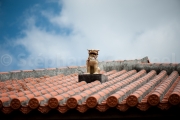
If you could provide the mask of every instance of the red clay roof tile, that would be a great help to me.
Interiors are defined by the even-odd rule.
[[[0,72],[0,74],[8,74],[10,72]]]
[[[157,76],[155,71],[153,70],[147,73],[144,69],[138,72],[135,70],[128,71],[124,70],[119,71],[113,70],[108,72],[102,71],[100,72],[109,77],[109,81],[101,84],[98,80],[87,84],[86,81],[78,82],[78,78],[77,73],[65,76],[62,74],[53,77],[47,76],[42,77],[38,78],[27,78],[23,80],[12,80],[0,82],[0,107],[2,112],[8,114],[14,110],[19,109],[22,113],[26,114],[30,112],[31,110],[36,109],[42,113],[48,113],[52,109],[57,109],[59,112],[64,113],[71,109],[76,108],[79,112],[84,113],[90,108],[96,108],[99,112],[104,112],[111,107],[115,107],[121,111],[125,111],[129,109],[129,107],[133,107],[135,106],[141,110],[145,111],[152,106],[156,106],[162,109],[168,109],[172,105],[178,105],[180,102],[180,78],[176,71],[172,72],[168,78],[166,71],[162,70]],[[154,64],[157,65],[162,65],[160,64]]]
[[[172,72],[170,76],[164,81],[163,80],[163,84],[162,82],[161,84],[148,98],[148,103],[153,106],[159,105],[158,104],[163,98],[165,94],[172,84],[176,80],[179,75],[178,75],[177,71],[173,71],[175,72]],[[162,87],[162,89],[158,90],[158,88],[159,88]]]
[[[178,82],[171,94],[169,96],[168,100],[171,105],[178,105],[180,102],[180,77],[178,77]]]
[[[160,104],[158,104],[158,107],[163,110],[168,110],[171,106],[172,105],[168,102],[168,98],[177,84],[179,81],[178,77],[169,89],[163,98],[160,102]]]

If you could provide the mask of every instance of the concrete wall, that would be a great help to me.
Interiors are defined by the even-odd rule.
[[[21,71],[16,71],[6,72],[0,73],[0,81],[3,81],[13,79],[22,79],[30,77],[32,77],[36,78],[41,77],[46,75],[51,76],[53,76],[61,74],[68,75],[74,73],[80,73],[78,74],[85,72],[86,68],[84,67],[86,66],[80,67],[76,66],[78,67],[70,67],[60,68],[44,69],[27,70]]]
[[[132,68],[135,69],[138,71],[144,69],[148,72],[151,70],[154,70],[158,73],[163,70],[165,70],[166,71],[168,75],[172,73],[172,71],[177,71],[179,74],[180,76],[180,64],[166,63],[156,64],[158,63],[146,63],[142,64],[137,64]]]
[[[156,70],[157,74],[158,73],[162,70],[166,70],[168,74],[175,70],[180,74],[180,64],[173,64],[171,63],[167,64],[163,64],[149,63],[149,61],[148,57],[143,57],[145,58],[132,60],[116,61],[105,61],[99,62],[99,65],[100,69],[109,72],[107,71],[115,70],[119,71],[124,69],[128,71],[134,69],[135,69],[138,71],[144,69],[148,72],[151,70]],[[84,74],[82,73],[86,72],[86,66],[70,66],[72,67],[58,68],[44,69],[28,70],[18,71],[4,72],[0,72],[0,81],[3,81],[13,79],[22,79],[30,77],[35,77],[33,78],[41,77],[46,75],[51,76],[53,76],[61,74],[67,75],[75,73]]]

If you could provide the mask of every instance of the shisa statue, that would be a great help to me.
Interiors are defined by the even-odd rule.
[[[87,68],[87,74],[100,74],[100,68],[98,66],[98,60],[97,59],[98,55],[98,51],[100,50],[96,50],[92,49],[93,50],[88,50],[89,56],[86,62]]]
[[[98,63],[99,63],[97,59],[99,50],[91,49],[89,51],[88,49],[88,54],[89,54],[88,58],[86,62],[87,68],[87,72],[86,72],[83,74],[79,74],[78,77],[78,82],[85,81],[87,82],[85,83],[90,83],[97,80],[101,82],[102,83],[106,82],[108,81],[108,77],[106,75],[102,74],[100,74],[100,68],[98,67]]]

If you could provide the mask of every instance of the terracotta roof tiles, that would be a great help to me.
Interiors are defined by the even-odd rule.
[[[168,100],[171,105],[178,105],[180,102],[180,82],[179,80],[177,84],[169,96]],[[180,77],[177,78],[180,79]]]
[[[151,80],[142,86],[138,89],[128,96],[127,100],[127,104],[131,107],[133,107],[137,105],[142,99],[143,98],[152,90],[155,86],[167,76],[166,71],[162,71],[161,73],[156,76]]]
[[[104,112],[110,108],[116,108],[121,111],[127,111],[130,107],[135,107],[145,112],[150,106],[156,106],[163,110],[169,109],[172,106],[179,105],[180,101],[180,78],[178,72],[174,70],[169,76],[165,70],[161,70],[158,74],[155,70],[147,71],[143,69],[139,71],[133,70],[128,71],[124,70],[118,71],[114,70],[106,72],[105,70],[100,72],[108,77],[108,81],[104,83],[100,83],[99,81],[96,81],[89,83],[84,82],[86,81],[78,82],[78,78],[77,73],[66,75],[61,74],[56,76],[46,76],[38,78],[28,78],[20,80],[8,80],[0,83],[0,108],[3,113],[8,114],[14,110],[18,110],[27,115],[32,110],[36,109],[42,113],[48,113],[51,109],[55,109],[62,113],[68,112],[69,109],[75,109],[82,113],[86,112],[89,109],[96,109],[101,112]]]
[[[161,83],[159,87],[154,90],[152,94],[151,92],[151,94],[148,98],[148,102],[151,106],[155,106],[158,105],[158,104],[163,98],[165,94],[172,84],[176,80],[179,75],[178,75],[177,71],[173,71],[175,72],[172,72],[170,76],[166,79],[162,82],[164,83]]]

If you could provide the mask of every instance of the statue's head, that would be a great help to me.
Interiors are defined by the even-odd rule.
[[[98,51],[100,50],[96,50],[93,49],[89,50],[88,49],[89,57],[92,57],[96,59],[98,55]]]

